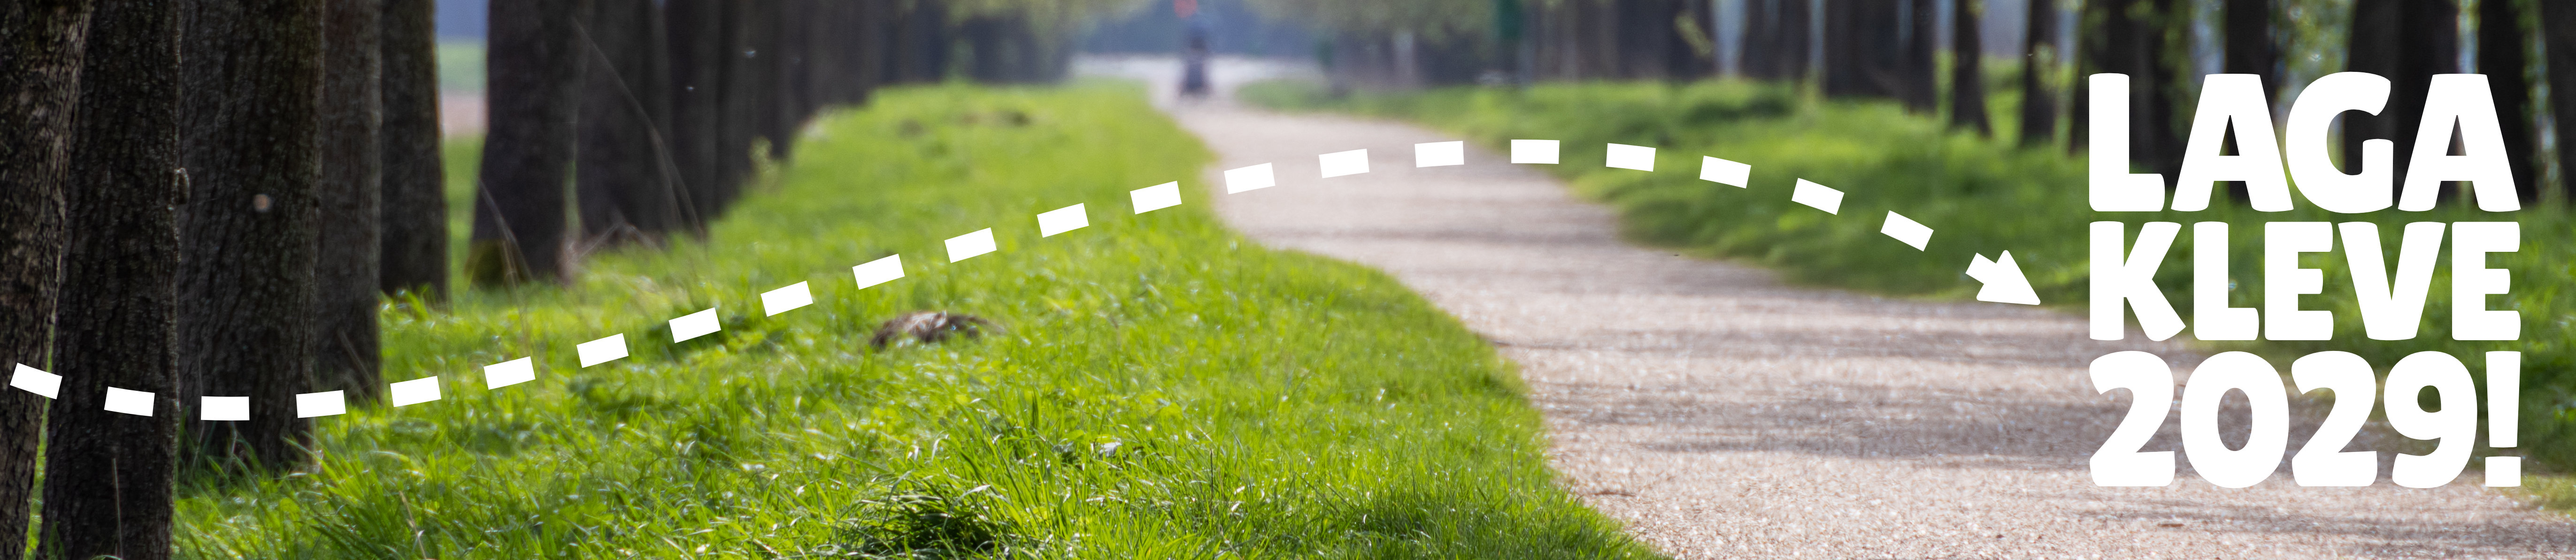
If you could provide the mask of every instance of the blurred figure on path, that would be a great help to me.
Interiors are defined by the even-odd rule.
[[[1184,66],[1179,95],[1187,99],[1202,100],[1210,96],[1211,88],[1208,72],[1208,65],[1211,55],[1207,26],[1193,16],[1197,10],[1196,0],[1174,0],[1174,9],[1177,16],[1185,21],[1185,36],[1182,55]]]

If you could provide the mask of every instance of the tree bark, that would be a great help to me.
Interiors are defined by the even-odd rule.
[[[467,268],[474,285],[490,287],[535,282],[560,283],[568,281],[571,256],[566,250],[567,174],[572,163],[583,66],[579,19],[587,10],[587,0],[491,0],[487,63],[488,130],[484,149]]]
[[[1935,54],[1938,48],[1938,9],[1936,0],[1910,0],[1904,11],[1906,27],[1902,34],[1904,41],[1900,47],[1899,58],[1890,71],[1902,81],[1896,89],[1909,108],[1928,115],[1937,110],[1938,102],[1937,72]]]
[[[2057,100],[2047,82],[2058,63],[2056,48],[2059,40],[2057,23],[2058,15],[2056,0],[2030,0],[2026,10],[2024,59],[2022,70],[2022,104],[2020,108],[2018,143],[2026,147],[2042,146],[2054,142]]]
[[[379,281],[381,291],[389,295],[408,292],[431,302],[443,301],[449,286],[449,227],[441,137],[433,13],[436,0],[384,0],[381,65],[381,165]]]
[[[2114,71],[2107,65],[2114,57],[2111,52],[2110,30],[2111,8],[2116,0],[2102,0],[2086,1],[2079,0],[2079,8],[2074,35],[2076,50],[2073,59],[2074,71],[2068,100],[2066,144],[2070,153],[2081,155],[2088,146],[2090,118],[2090,74]]]
[[[174,482],[179,424],[176,280],[180,264],[177,212],[186,188],[179,160],[179,0],[108,2],[93,15],[81,79],[80,107],[70,165],[71,182],[81,186],[66,192],[68,235],[53,367],[65,380],[50,410],[46,471],[59,474],[45,478],[40,556],[72,560],[108,556],[131,560],[171,558]],[[150,393],[151,414],[138,416],[103,409],[108,387]]]
[[[950,40],[947,10],[944,0],[913,0],[902,15],[901,23],[897,24],[895,36],[896,47],[893,51],[895,76],[892,81],[900,83],[932,83],[945,78],[949,64],[948,59]]]
[[[2540,189],[2533,168],[2538,159],[2532,128],[2530,84],[2526,74],[2528,59],[2522,7],[2514,0],[2483,0],[2479,2],[2478,27],[2477,71],[2487,75],[2494,98],[2509,165],[2519,195],[2525,203],[2535,202]]]
[[[1870,63],[1864,52],[1867,48],[1862,37],[1864,14],[1877,8],[1864,0],[1825,0],[1824,18],[1823,91],[1827,96],[1860,96],[1877,94],[1869,77]]]
[[[2556,70],[2576,67],[2576,5],[2565,2],[2539,1],[2538,5],[2541,18],[2539,27],[2544,44],[2545,62],[2553,71],[2547,73],[2550,112],[2555,122],[2554,130],[2560,169],[2576,171],[2576,149],[2568,149],[2576,146],[2576,72]],[[2576,180],[2562,180],[2561,185],[2569,199],[2576,200]]]
[[[1953,23],[1953,64],[1951,118],[1953,126],[1974,130],[1981,136],[1992,136],[1992,128],[1988,116],[1982,69],[1982,48],[1980,20],[1983,12],[1981,0],[1954,0]]]
[[[2148,17],[2130,19],[2135,39],[2132,80],[2137,85],[2133,104],[2141,118],[2132,128],[2133,146],[2145,146],[2138,157],[2151,171],[2164,175],[2168,185],[2178,177],[2185,144],[2177,120],[2179,113],[2178,100],[2184,97],[2182,75],[2188,64],[2188,49],[2178,51],[2173,47],[2186,44],[2189,40],[2180,36],[2188,24],[2168,22],[2189,22],[2188,18],[2176,9],[2176,0],[2132,0],[2146,5]]]
[[[322,0],[190,0],[183,24],[184,41],[182,158],[191,188],[181,221],[183,252],[179,283],[181,404],[198,406],[205,395],[251,397],[251,421],[196,421],[189,430],[206,460],[229,466],[284,469],[304,462],[310,423],[295,416],[294,396],[314,385],[312,353],[315,255],[321,174],[320,111],[323,71]],[[192,408],[182,418],[200,417]]]
[[[323,388],[342,390],[351,401],[371,401],[383,391],[378,320],[380,283],[382,168],[382,49],[381,40],[383,0],[327,0],[324,16],[325,66],[321,136],[323,176],[319,191],[323,217],[316,240],[316,304],[312,317],[316,324],[313,346],[318,377]]]
[[[2281,85],[2278,69],[2278,46],[2272,32],[2274,0],[2226,0],[2224,19],[2224,72],[2236,74],[2254,74],[2261,77],[2267,96]]]
[[[0,3],[0,58],[10,62],[0,69],[0,234],[0,315],[0,366],[50,366],[46,358],[57,313],[65,231],[65,188],[84,43],[92,7],[84,0],[55,0]],[[0,389],[0,560],[22,557],[35,469],[47,400],[24,390]]]
[[[1794,81],[1802,81],[1808,76],[1812,60],[1811,36],[1812,10],[1808,0],[1779,0],[1777,21],[1779,28],[1775,37],[1775,67],[1779,78]]]
[[[2080,125],[2090,125],[2081,111],[2089,108],[2086,73],[2116,73],[2130,76],[2131,161],[2151,172],[2165,174],[2169,182],[2178,171],[2182,141],[2174,123],[2175,68],[2167,58],[2166,28],[2158,23],[2173,14],[2171,0],[2113,0],[2087,3],[2085,22],[2093,32],[2085,34],[2084,70],[2079,71],[2076,122]],[[2069,137],[2080,147],[2083,135],[2079,133]]]
[[[663,234],[679,223],[671,162],[666,145],[672,110],[668,48],[659,7],[651,0],[596,0],[585,31],[589,41],[583,49],[590,65],[584,77],[576,171],[577,196],[584,238],[593,245],[658,244]]]
[[[716,186],[718,182],[717,149],[722,110],[723,61],[725,57],[723,0],[667,0],[664,9],[670,52],[672,119],[668,146],[675,169],[681,222],[678,226],[702,236],[707,218],[719,210]]]
[[[808,98],[813,42],[809,23],[820,13],[813,0],[779,0],[770,4],[772,48],[778,55],[769,59],[775,67],[772,95],[766,108],[772,116],[763,136],[770,139],[770,157],[784,160],[792,156],[795,136],[811,113],[813,102]]]
[[[775,127],[770,105],[774,100],[777,65],[771,62],[776,56],[774,3],[748,0],[734,0],[726,3],[726,51],[723,63],[717,161],[719,172],[716,184],[718,211],[709,218],[718,217],[739,198],[745,184],[754,174],[753,146]]]
[[[2392,80],[2389,103],[2378,116],[2348,113],[2343,118],[2344,166],[2348,172],[2360,170],[2360,144],[2369,139],[2389,139],[2394,143],[2393,178],[2403,184],[2432,75],[2458,71],[2457,5],[2450,0],[2358,0],[2354,7],[2348,59],[2348,70],[2379,74]]]
[[[1780,31],[1776,11],[1771,6],[1779,0],[1744,0],[1743,16],[1744,22],[1738,52],[1738,71],[1748,78],[1761,79],[1776,79],[1780,77],[1777,70],[1779,54],[1775,52]]]

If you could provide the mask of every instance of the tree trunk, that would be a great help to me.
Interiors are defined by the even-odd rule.
[[[667,0],[664,8],[670,52],[672,119],[668,145],[674,166],[682,228],[703,236],[706,219],[718,210],[716,157],[721,117],[723,62],[725,57],[723,0]]]
[[[2182,140],[2174,125],[2174,72],[2166,57],[2166,29],[2157,23],[2172,13],[2169,0],[2111,0],[2104,2],[2087,2],[2085,23],[2094,31],[2083,35],[2085,43],[2085,68],[2079,72],[2076,121],[2080,125],[2089,124],[2082,110],[2089,109],[2086,73],[2116,73],[2130,76],[2131,161],[2151,172],[2165,174],[2169,182],[2178,171]],[[2084,136],[2080,133],[2069,137],[2079,146]]]
[[[316,240],[316,305],[312,317],[317,326],[312,344],[321,388],[343,390],[351,401],[373,400],[383,389],[378,329],[381,190],[382,163],[381,122],[382,0],[327,0],[324,17],[325,65],[321,136],[323,179],[320,185],[321,219]]]
[[[2182,75],[2188,66],[2189,50],[2175,48],[2188,43],[2188,39],[2180,36],[2187,26],[2188,19],[2176,7],[2176,0],[2143,0],[2150,16],[2130,19],[2137,42],[2133,52],[2132,83],[2138,85],[2132,106],[2141,116],[2132,129],[2133,146],[2145,146],[2138,157],[2153,172],[2162,174],[2169,185],[2178,177],[2185,144],[2177,120],[2179,113],[2178,100],[2184,97]]]
[[[2533,132],[2529,81],[2525,73],[2528,66],[2523,10],[2514,0],[2483,0],[2479,2],[2478,26],[2477,71],[2487,75],[2494,98],[2511,173],[2520,196],[2526,204],[2536,201],[2540,189],[2533,168],[2538,159]]]
[[[1827,96],[1853,96],[1870,95],[1873,91],[1868,77],[1869,63],[1863,52],[1862,23],[1866,0],[1825,0],[1824,18],[1823,91]]]
[[[890,81],[901,83],[931,83],[944,79],[947,73],[950,41],[947,11],[944,0],[912,0],[895,29],[895,48],[891,51],[894,61],[894,75]]]
[[[384,0],[381,65],[381,165],[379,287],[386,295],[409,292],[431,302],[443,301],[449,286],[449,224],[441,141],[433,11],[436,0]]]
[[[1954,0],[1953,23],[1953,64],[1951,118],[1953,126],[1974,130],[1981,136],[1992,136],[1992,128],[1988,118],[1982,68],[1981,18],[1983,13],[1981,0]]]
[[[2565,2],[2539,1],[2541,19],[2539,27],[2544,42],[2545,64],[2552,69],[2546,76],[2549,92],[2550,113],[2555,123],[2554,130],[2560,170],[2576,170],[2576,149],[2568,149],[2576,146],[2576,72],[2556,70],[2576,67],[2576,5]],[[2576,200],[2576,180],[2561,179],[2561,187],[2570,200]]]
[[[825,3],[836,12],[830,21],[822,23],[827,30],[817,32],[819,36],[836,38],[836,48],[826,49],[834,62],[829,63],[827,73],[837,78],[827,82],[834,92],[825,98],[832,104],[858,104],[867,101],[870,92],[883,78],[887,48],[886,0],[851,0]]]
[[[320,101],[323,84],[322,0],[192,0],[183,24],[182,157],[190,189],[181,220],[182,262],[179,285],[181,404],[200,405],[202,396],[250,396],[251,421],[196,421],[188,431],[207,460],[228,466],[285,469],[304,462],[310,422],[296,417],[294,396],[314,386],[314,360],[309,350],[315,331],[315,253],[321,176]],[[181,418],[200,418],[192,408]]]
[[[2224,72],[2236,74],[2254,74],[2260,76],[2267,96],[2282,85],[2278,70],[2278,47],[2272,32],[2274,0],[2226,0],[2224,18]]]
[[[1914,110],[1928,115],[1937,110],[1938,102],[1937,72],[1935,54],[1938,48],[1938,9],[1936,0],[1911,0],[1904,11],[1906,27],[1902,34],[1905,39],[1901,47],[1900,58],[1891,70],[1903,81],[1897,90],[1908,106]]]
[[[1807,77],[1812,62],[1811,31],[1811,7],[1808,0],[1779,0],[1774,52],[1777,59],[1773,62],[1778,78],[1794,81],[1802,81]]]
[[[810,22],[820,13],[813,0],[780,0],[770,4],[772,47],[778,55],[770,58],[774,82],[768,103],[769,125],[762,136],[771,139],[770,157],[783,160],[792,157],[795,136],[811,114],[812,101],[808,98],[813,38],[808,32]]]
[[[1718,53],[1716,28],[1712,17],[1715,0],[1678,0],[1675,9],[1666,26],[1672,30],[1674,38],[1668,49],[1668,76],[1682,80],[1700,79],[1713,75],[1717,70]]]
[[[2360,0],[2355,3],[2348,61],[2349,70],[2379,74],[2392,80],[2389,103],[2379,115],[2348,114],[2343,117],[2345,168],[2358,171],[2361,142],[2378,137],[2394,142],[2393,179],[2403,184],[2432,75],[2457,72],[2458,45],[2456,4],[2450,0]]]
[[[2407,80],[2399,75],[2398,50],[2403,44],[2400,35],[2406,32],[2402,23],[2400,4],[2410,0],[2355,0],[2351,9],[2345,70],[2376,74],[2392,80],[2389,102],[2377,115],[2345,111],[2339,119],[2341,126],[2341,168],[2348,173],[2359,173],[2363,167],[2361,145],[2368,139],[2386,138],[2397,144],[2392,164],[2401,170],[2406,163],[2413,134],[2411,128],[2404,139],[2391,138],[2391,131],[2398,130],[2395,121],[2403,117],[2398,112]],[[2392,180],[2402,184],[2402,176],[2392,175]]]
[[[82,59],[91,6],[86,0],[16,1],[0,5],[0,58],[10,62],[0,70],[0,233],[0,337],[0,366],[46,366],[62,273],[65,230],[65,188]],[[0,389],[0,560],[20,558],[23,552],[46,399],[25,391]]]
[[[1624,0],[1613,3],[1618,29],[1615,35],[1618,41],[1617,59],[1620,63],[1619,77],[1626,79],[1658,79],[1670,77],[1668,60],[1672,42],[1676,40],[1672,18],[1676,5],[1675,0]]]
[[[777,64],[771,61],[777,57],[775,3],[761,1],[737,0],[727,3],[727,49],[722,85],[722,116],[719,122],[718,168],[720,172],[717,183],[719,210],[716,216],[738,199],[754,173],[753,149],[757,142],[775,128],[775,115],[770,106],[775,100]]]
[[[1780,0],[1744,0],[1743,16],[1744,22],[1738,52],[1738,72],[1749,78],[1760,79],[1777,79],[1781,76],[1777,69],[1779,54],[1775,50],[1781,30],[1772,5]]]
[[[655,244],[679,221],[676,210],[679,198],[669,173],[671,159],[665,146],[672,110],[668,55],[659,6],[652,0],[596,0],[584,31],[589,40],[581,53],[588,59],[580,108],[576,174],[576,189],[584,240],[596,245]]]
[[[61,474],[45,478],[40,551],[48,558],[83,559],[104,556],[133,560],[167,559],[172,551],[173,492],[179,423],[176,279],[180,264],[177,212],[186,188],[179,161],[179,1],[107,2],[94,13],[81,79],[81,100],[69,174],[77,188],[66,191],[68,235],[64,263],[64,286],[55,341],[54,371],[65,380],[50,410],[46,471]],[[150,393],[151,414],[140,416],[104,410],[104,396],[109,387]]]
[[[2047,82],[2057,65],[2056,46],[2059,42],[2056,0],[2029,0],[2026,16],[2025,57],[2022,70],[2022,103],[2020,110],[2018,143],[2026,147],[2037,147],[2053,142],[2056,125],[2056,99]]]
[[[2080,6],[2074,31],[2075,49],[2073,60],[2074,69],[2066,116],[2068,121],[2066,144],[2070,153],[2082,155],[2088,145],[2090,117],[2090,74],[2114,71],[2106,64],[2112,60],[2110,33],[2111,7],[2116,0],[2079,1]]]
[[[530,282],[567,282],[571,256],[566,251],[566,187],[575,144],[575,120],[578,114],[584,61],[578,20],[587,10],[587,0],[491,0],[487,63],[488,131],[484,147],[467,270],[476,286],[504,286]]]

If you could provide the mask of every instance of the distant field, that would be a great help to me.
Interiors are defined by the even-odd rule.
[[[447,39],[439,42],[436,51],[440,90],[454,92],[478,92],[484,89],[486,76],[484,67],[485,51],[484,43],[480,41]]]
[[[253,483],[190,482],[179,507],[183,552],[193,558],[1277,558],[1649,558],[1653,554],[1553,484],[1541,423],[1510,367],[1476,336],[1382,273],[1313,256],[1265,249],[1222,228],[1194,179],[1211,156],[1126,87],[1088,86],[1058,90],[902,89],[880,92],[869,110],[828,114],[784,165],[700,242],[593,255],[572,287],[464,293],[443,313],[396,307],[386,321],[388,379],[442,375],[446,400],[319,419],[321,464],[310,472]],[[921,308],[981,314],[1000,326],[980,341],[871,350],[865,340],[878,321]],[[486,391],[476,367],[533,354],[539,381]],[[1187,179],[1182,206],[1131,216],[1127,190]],[[715,306],[724,332],[674,345],[663,320]],[[572,345],[622,332],[635,357],[578,369]],[[863,291],[854,287],[849,266],[899,253],[909,277]],[[940,240],[990,227],[1002,250],[949,265]],[[1032,214],[1083,202],[1091,226],[1040,239]],[[810,281],[814,305],[764,317],[757,293]],[[464,193],[475,147],[454,142],[450,176]]]

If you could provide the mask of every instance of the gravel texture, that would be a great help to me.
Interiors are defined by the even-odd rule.
[[[1415,127],[1327,116],[1269,114],[1207,103],[1178,103],[1172,112],[1223,157],[1205,180],[1221,185],[1221,169],[1275,162],[1280,186],[1218,197],[1221,212],[1235,227],[1265,244],[1342,258],[1384,269],[1464,321],[1517,362],[1553,433],[1552,460],[1567,488],[1662,550],[1680,558],[2576,558],[2576,523],[2483,487],[2474,468],[2446,488],[2303,488],[2290,483],[2286,468],[2256,488],[2224,489],[2199,481],[2185,463],[2177,484],[2161,488],[2105,488],[2091,484],[2085,461],[2126,412],[2126,393],[2098,394],[2084,377],[2091,358],[2122,349],[2155,351],[2182,369],[2200,358],[2175,346],[2144,342],[2106,343],[2087,339],[2080,318],[2019,305],[1905,300],[1783,285],[1764,270],[1623,244],[1609,210],[1572,199],[1547,175],[1471,146],[1466,166],[1413,169],[1412,143],[1455,139]],[[1320,180],[1316,154],[1369,148],[1372,173]],[[2180,449],[2172,419],[2148,451]],[[2292,446],[2305,441],[2310,420],[2292,433]]]

